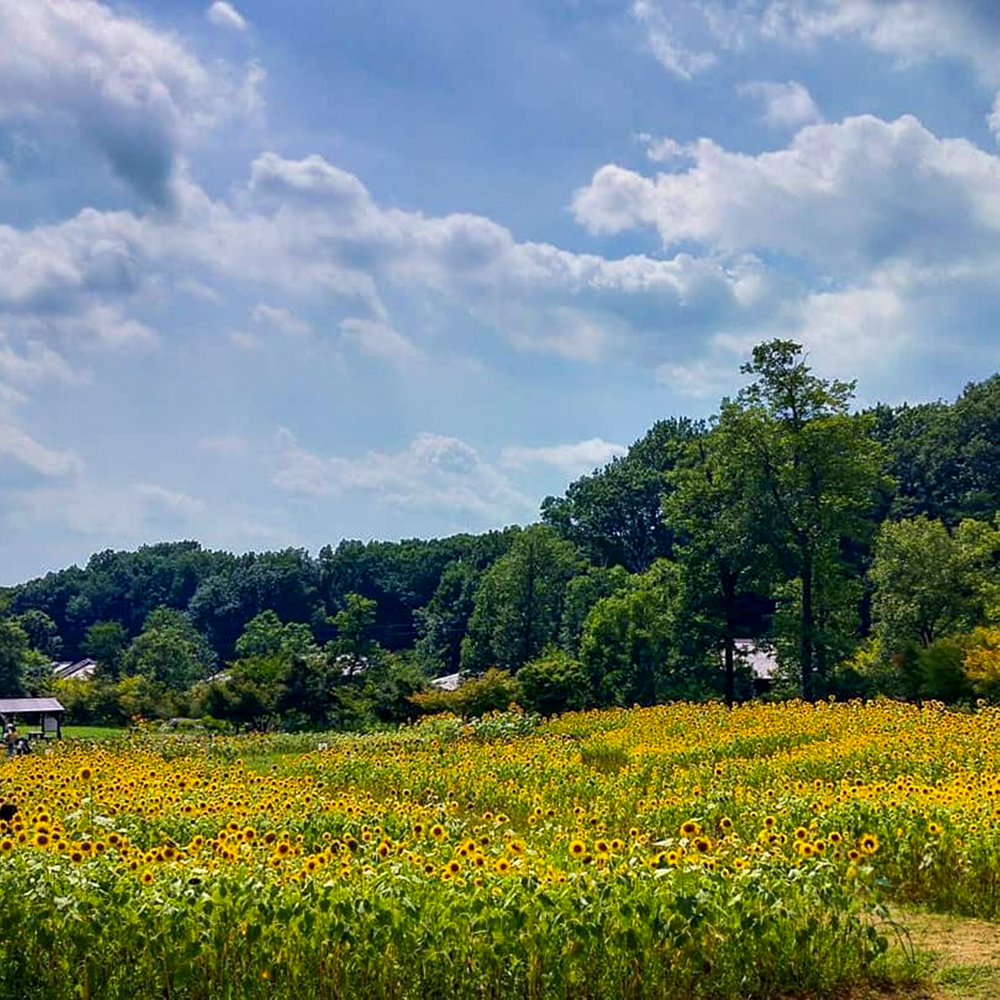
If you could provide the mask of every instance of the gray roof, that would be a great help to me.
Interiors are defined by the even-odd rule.
[[[15,698],[13,699],[0,699],[0,714],[45,713],[60,713],[66,710],[56,698]]]
[[[93,675],[97,668],[97,662],[90,658],[86,658],[78,661],[71,661],[53,662],[50,666],[54,677],[58,679],[87,679]]]
[[[445,691],[452,691],[456,690],[461,686],[462,678],[460,673],[455,673],[443,676],[430,681],[430,686]]]

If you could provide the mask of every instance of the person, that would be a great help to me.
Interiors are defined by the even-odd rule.
[[[14,756],[17,742],[17,733],[15,727],[12,723],[8,723],[5,730],[4,737],[4,742],[6,750],[6,756],[9,758]]]

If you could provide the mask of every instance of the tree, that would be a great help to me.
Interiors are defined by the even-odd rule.
[[[970,630],[987,619],[994,588],[998,582],[997,560],[1000,555],[1000,531],[982,521],[965,520],[951,532],[944,523],[921,516],[908,520],[884,523],[878,534],[870,577],[874,587],[872,604],[873,630],[885,657],[901,654],[910,646],[927,649],[940,638]]]
[[[17,697],[24,694],[23,679],[24,664],[30,650],[27,634],[15,618],[2,618],[0,622],[0,697]]]
[[[349,675],[365,665],[379,653],[379,645],[372,636],[372,631],[377,615],[377,605],[375,601],[355,593],[348,593],[344,599],[344,607],[333,616],[331,622],[336,631],[336,636],[328,645],[328,651],[337,658],[345,658]]]
[[[143,630],[130,645],[121,658],[121,671],[124,676],[142,675],[172,691],[185,691],[190,685],[209,676],[215,666],[215,656],[204,637],[194,627],[185,613],[161,606],[148,615]]]
[[[81,647],[82,652],[96,661],[102,674],[116,680],[120,675],[120,666],[122,657],[128,645],[128,638],[122,623],[115,621],[98,621],[87,627]]]
[[[291,622],[285,625],[274,611],[267,610],[260,613],[250,620],[235,645],[235,651],[240,658],[281,654],[304,654],[316,649],[311,629],[307,624]]]
[[[30,610],[18,616],[18,623],[27,635],[30,648],[36,651],[48,660],[53,660],[61,654],[63,644],[56,625],[50,616],[44,612],[37,610]]]
[[[485,574],[476,596],[467,637],[463,645],[462,665],[464,670],[480,672],[488,666],[515,669],[537,656],[548,645],[556,640],[561,621],[566,583],[584,567],[574,547],[546,525],[533,525],[520,533],[507,554],[496,561]]]
[[[482,575],[469,560],[457,560],[449,565],[442,574],[434,594],[427,605],[414,613],[419,638],[415,645],[416,654],[432,676],[458,672],[461,660],[461,644],[474,608],[474,597]]]
[[[591,566],[583,573],[572,578],[566,585],[558,639],[560,647],[572,657],[578,657],[585,621],[591,610],[598,600],[623,590],[629,586],[631,575],[621,566],[605,567]]]
[[[691,442],[686,455],[669,477],[673,489],[663,499],[663,516],[679,541],[675,551],[684,571],[687,612],[691,621],[699,627],[705,644],[712,650],[722,652],[726,704],[732,706],[736,696],[736,665],[735,642],[740,633],[741,595],[752,587],[766,588],[773,573],[772,560],[759,531],[763,503],[747,481],[747,468],[731,464],[727,440],[722,432],[714,431]]]
[[[689,656],[683,640],[680,614],[683,600],[683,579],[678,565],[659,559],[647,573],[633,577],[628,589],[596,602],[587,618],[581,643],[580,660],[587,673],[597,703],[601,705],[651,705],[666,697],[683,697],[704,693],[704,677]]]
[[[622,566],[631,572],[643,572],[655,559],[671,555],[672,534],[661,517],[661,498],[670,488],[668,474],[689,442],[705,431],[702,424],[686,419],[658,421],[643,438],[636,442],[625,456],[616,458],[603,468],[572,483],[563,498],[549,497],[542,502],[542,520],[586,553],[592,561],[602,566]]]
[[[774,340],[754,348],[752,361],[742,367],[744,373],[757,376],[756,381],[740,392],[735,400],[723,400],[717,430],[726,467],[741,471],[754,503],[758,505],[763,540],[788,578],[800,581],[797,660],[803,696],[810,700],[817,694],[815,673],[826,666],[817,631],[816,595],[825,575],[842,563],[842,541],[861,535],[869,528],[864,516],[874,506],[879,490],[888,487],[881,448],[869,438],[870,419],[849,415],[848,406],[853,397],[854,383],[818,379],[800,358],[802,347],[790,341]]]

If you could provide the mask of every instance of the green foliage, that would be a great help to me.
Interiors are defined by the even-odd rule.
[[[650,705],[659,700],[704,695],[706,678],[688,658],[680,615],[683,596],[683,577],[678,565],[660,559],[647,573],[633,577],[629,588],[595,603],[585,622],[580,657],[598,705]]]
[[[649,568],[655,559],[670,556],[673,537],[670,528],[660,516],[661,497],[671,489],[668,474],[689,443],[705,431],[702,424],[686,419],[659,420],[645,436],[632,446],[626,456],[615,459],[605,467],[572,483],[563,498],[547,497],[542,505],[542,520],[583,551],[599,566],[621,566],[631,572],[641,572]]]
[[[563,613],[566,584],[583,569],[583,563],[574,547],[546,525],[534,525],[520,532],[506,555],[497,560],[485,574],[476,596],[462,657],[463,670],[477,672],[492,664],[507,669],[516,669],[541,653],[544,648],[557,639]]]
[[[148,614],[142,633],[134,639],[121,658],[121,673],[125,676],[141,675],[169,690],[177,692],[185,691],[191,684],[208,676],[214,667],[215,659],[214,654],[204,637],[196,629],[187,615],[170,608],[160,607]]]
[[[526,708],[546,717],[565,711],[585,708],[594,703],[594,694],[591,688],[589,676],[581,663],[562,650],[550,648],[540,657],[522,666],[516,676],[521,692],[521,701]]]
[[[456,691],[445,691],[432,688],[412,695],[410,700],[425,714],[449,713],[463,717],[475,718],[490,712],[504,711],[520,697],[520,690],[516,681],[508,672],[496,669],[489,669],[482,676],[466,680]]]
[[[843,558],[842,547],[846,539],[863,539],[871,524],[865,518],[889,483],[883,472],[883,452],[868,437],[871,420],[848,414],[854,383],[818,379],[800,358],[802,347],[790,341],[776,340],[755,347],[752,361],[741,370],[758,378],[733,400],[723,400],[717,430],[726,467],[740,472],[741,484],[758,510],[763,539],[786,580],[798,579],[800,588],[796,663],[800,670],[802,693],[809,700],[817,694],[816,672],[825,666],[819,654],[818,605],[830,574],[838,575]]]
[[[62,641],[55,623],[49,615],[42,611],[32,609],[21,614],[17,618],[19,624],[27,636],[30,648],[43,656],[47,660],[53,660],[60,656],[62,649]]]
[[[128,645],[128,639],[123,625],[116,621],[98,621],[87,627],[81,647],[82,652],[96,661],[101,673],[114,679],[120,676],[121,660]]]
[[[920,673],[920,680],[918,692],[919,696],[950,703],[973,697],[973,686],[965,672],[964,665],[965,650],[963,643],[954,639],[947,638],[937,640],[928,647],[917,652],[917,661]]]
[[[377,605],[375,601],[356,593],[347,593],[344,600],[344,607],[332,617],[331,622],[336,631],[336,637],[329,643],[329,648],[333,655],[345,658],[348,673],[352,673],[378,652],[378,644],[371,634],[377,615]]]
[[[691,442],[669,479],[673,490],[663,500],[663,516],[679,540],[675,550],[686,580],[684,615],[690,622],[697,649],[712,655],[723,654],[726,703],[732,705],[736,697],[737,671],[734,643],[741,629],[740,599],[751,587],[765,592],[775,572],[775,558],[761,530],[763,507],[760,496],[748,479],[746,466],[733,465],[730,444],[724,433],[715,429]]]
[[[313,633],[308,625],[294,622],[283,624],[275,612],[269,609],[260,613],[248,622],[235,647],[238,657],[271,656],[279,654],[306,654],[315,648]]]
[[[16,697],[24,694],[24,679],[23,674],[26,659],[30,651],[28,636],[15,618],[1,618],[0,623],[0,697]]]
[[[964,520],[954,531],[922,515],[914,519],[882,524],[876,543],[875,557],[870,573],[874,589],[872,606],[873,630],[887,655],[903,652],[912,643],[925,649],[942,636],[972,628],[986,620],[991,585],[1000,577],[996,565],[1000,547],[1000,532],[982,522]]]

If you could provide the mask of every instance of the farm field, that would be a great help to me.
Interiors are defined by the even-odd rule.
[[[912,953],[907,925],[914,908],[958,918],[995,919],[1000,911],[1000,711],[958,712],[888,702],[872,704],[689,705],[571,714],[543,724],[514,712],[468,725],[439,717],[398,733],[363,736],[164,736],[144,733],[106,742],[68,742],[39,755],[0,762],[0,799],[18,812],[0,824],[0,996],[27,997],[716,997],[818,997],[900,976],[900,956]],[[936,918],[914,917],[914,940]]]

